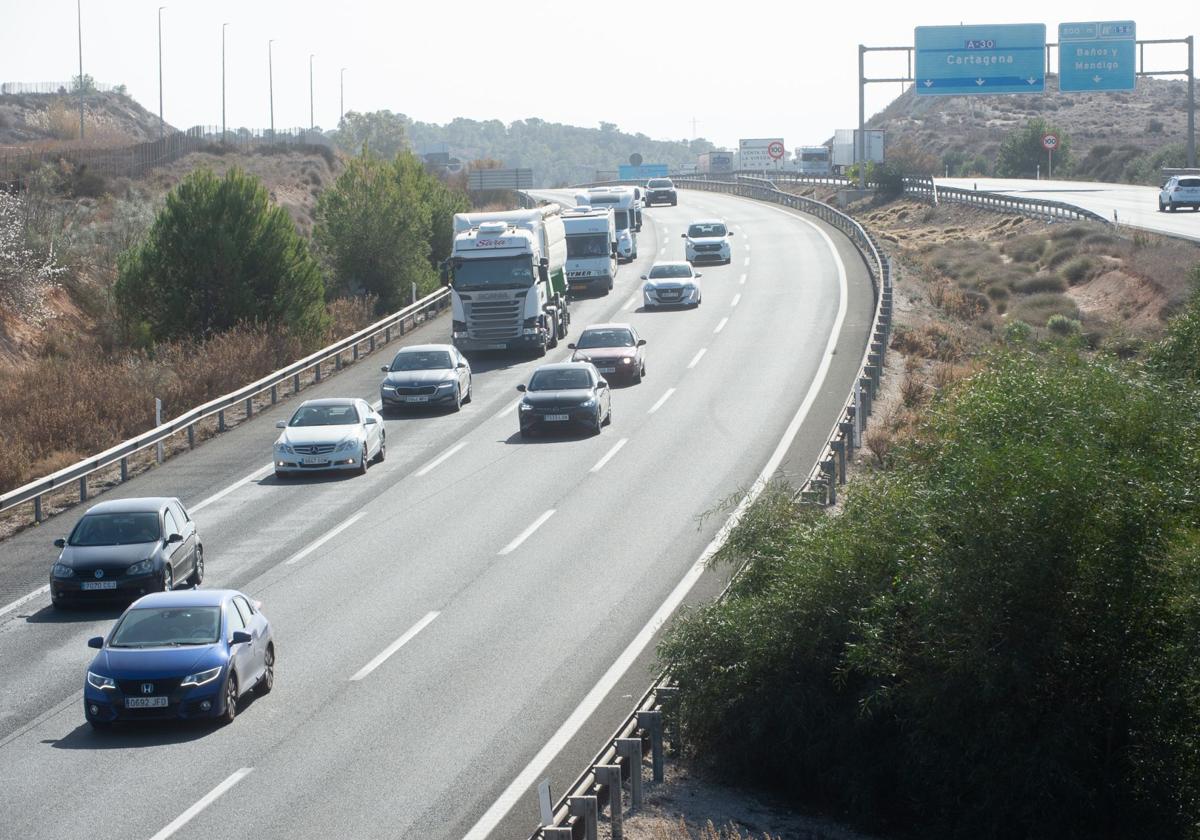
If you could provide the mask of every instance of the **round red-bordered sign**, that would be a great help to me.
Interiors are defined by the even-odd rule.
[[[1054,134],[1047,134],[1042,137],[1042,144],[1045,150],[1052,151],[1058,148],[1059,141],[1058,136]]]
[[[785,154],[785,148],[783,142],[775,141],[769,144],[767,148],[767,152],[770,157],[775,160],[778,160],[783,158]]]

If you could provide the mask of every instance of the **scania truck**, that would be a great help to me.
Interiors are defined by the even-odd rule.
[[[461,350],[531,350],[540,356],[567,335],[570,320],[565,273],[567,254],[566,234],[560,207],[552,204],[531,209],[454,215],[455,238],[452,254],[442,266],[443,281],[451,287],[453,344]]]
[[[637,258],[636,218],[637,202],[631,189],[627,187],[595,187],[579,193],[574,197],[577,205],[598,208],[612,208],[617,234],[619,260],[632,261]]]
[[[618,265],[617,256],[618,243],[613,210],[606,207],[577,207],[567,210],[563,215],[567,245],[566,273],[569,291],[573,294],[584,293],[598,293],[607,294],[613,287]]]

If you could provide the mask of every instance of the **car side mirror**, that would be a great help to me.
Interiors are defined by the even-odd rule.
[[[53,541],[54,546],[61,548],[65,548],[66,542],[64,538],[59,538]]]
[[[571,350],[577,349],[575,343],[570,343],[567,345],[568,349],[573,349]]]
[[[376,425],[378,422],[377,418],[373,416],[367,416],[364,421],[364,425]]]
[[[386,373],[390,372],[390,369],[388,365],[381,365],[380,369],[381,371]]]
[[[703,275],[700,273],[696,273],[692,276],[696,279],[698,279],[702,277]]]
[[[468,366],[466,362],[464,361],[459,361],[457,365],[457,369],[464,369]]]
[[[647,280],[648,278],[648,276],[644,274],[640,276],[642,280]]]
[[[276,422],[275,427],[279,429],[284,429],[287,425],[287,421],[280,420]]]
[[[729,236],[733,236],[735,231],[729,230],[726,235]]]
[[[687,234],[685,233],[681,234],[680,233],[680,238],[687,238]]]
[[[103,649],[104,638],[101,636],[90,637],[87,643],[89,648],[98,649]]]
[[[526,392],[527,389],[525,384],[520,384],[516,386],[516,390],[520,392]]]
[[[643,339],[639,339],[637,342],[637,346],[644,346],[647,344],[647,340]]]
[[[183,541],[183,536],[178,533],[171,533],[167,539],[167,543],[170,544],[181,542]]]
[[[250,643],[252,640],[251,634],[245,631],[234,631],[230,640],[230,644],[234,645]]]
[[[609,383],[605,380],[600,380],[597,384],[597,388],[604,389],[609,387]]]

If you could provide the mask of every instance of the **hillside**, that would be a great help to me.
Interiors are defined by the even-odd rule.
[[[62,94],[0,94],[0,147],[15,147],[45,149],[64,142],[77,142],[79,125],[78,96]],[[127,95],[115,93],[89,93],[84,96],[85,143],[115,145],[138,143],[158,139],[160,129],[158,116],[148,111]],[[168,133],[175,130],[171,125],[166,125]]]
[[[1004,137],[1033,118],[1041,118],[1071,138],[1073,168],[1055,173],[1065,177],[1111,181],[1147,182],[1147,173],[1156,167],[1143,165],[1154,154],[1185,143],[1187,87],[1185,81],[1138,77],[1134,92],[1059,94],[1057,75],[1050,74],[1046,94],[964,97],[920,97],[910,88],[868,121],[867,126],[887,130],[889,148],[905,146],[930,153],[962,174],[988,174]]]

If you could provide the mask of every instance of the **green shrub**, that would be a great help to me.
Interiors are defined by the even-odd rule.
[[[1098,266],[1095,260],[1088,256],[1080,256],[1064,264],[1060,271],[1062,278],[1071,286],[1091,278]]]
[[[1024,235],[1004,243],[1001,250],[1014,261],[1020,263],[1036,263],[1046,251],[1047,241],[1044,237],[1037,235]]]
[[[1028,340],[1032,335],[1033,329],[1027,322],[1020,320],[1011,320],[1005,325],[1004,334],[1005,341],[1012,344],[1019,344]]]
[[[1075,303],[1066,295],[1048,292],[1043,292],[1029,295],[1016,301],[1012,310],[1013,317],[1026,321],[1035,326],[1044,326],[1052,315],[1061,314],[1071,318],[1078,318],[1078,309]]]
[[[1022,294],[1031,294],[1043,292],[1064,292],[1068,284],[1062,278],[1054,275],[1038,274],[1013,285],[1013,291]]]
[[[1167,377],[1188,382],[1193,388],[1200,385],[1200,263],[1190,271],[1190,278],[1193,284],[1193,292],[1189,302],[1183,311],[1173,317],[1169,323],[1167,334],[1164,339],[1152,348],[1149,355],[1149,365],[1157,372]]]
[[[1049,318],[1046,325],[1048,330],[1053,333],[1060,336],[1068,336],[1079,335],[1082,329],[1081,321],[1069,318],[1060,314],[1055,314]]]

